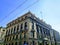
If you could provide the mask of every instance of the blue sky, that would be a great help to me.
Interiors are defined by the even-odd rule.
[[[36,1],[38,0],[26,0],[26,2],[21,6],[19,8],[16,9],[16,7],[17,7],[22,4],[25,0],[22,1],[22,0],[0,0],[0,26],[3,26],[3,27],[6,26],[7,23],[26,13],[26,12],[31,11],[32,13],[35,14],[36,16],[39,17],[40,19],[43,19],[47,24],[50,24],[52,26],[52,28],[60,32],[60,0],[39,0],[37,3],[31,6],[29,8],[25,9],[27,7]],[[13,9],[14,11],[12,13],[10,13]],[[41,11],[42,13],[40,13]],[[15,10],[14,9],[15,9]],[[24,10],[25,9],[25,10]],[[7,16],[7,17],[6,16]]]

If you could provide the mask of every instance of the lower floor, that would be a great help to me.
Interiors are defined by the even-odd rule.
[[[15,41],[11,42],[13,41],[6,43],[4,44],[6,45],[51,45],[51,42],[45,41],[39,41],[35,40],[35,41],[30,40],[28,41]]]

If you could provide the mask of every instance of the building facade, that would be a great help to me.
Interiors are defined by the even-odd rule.
[[[53,31],[53,29],[50,30],[51,41],[51,45],[55,45],[55,37]]]
[[[51,26],[47,24],[38,18],[33,14],[30,12],[27,13],[23,15],[24,16],[19,17],[15,20],[14,20],[7,24],[6,32],[5,41],[5,45],[53,45],[55,44],[51,42],[54,42],[53,32],[50,30],[52,30]],[[52,34],[51,35],[51,33],[52,33]]]
[[[58,31],[57,33],[57,31],[53,29],[54,37],[55,41],[55,45],[60,45],[60,35]]]
[[[0,27],[0,45],[4,45],[5,36],[6,32],[6,29],[2,27]]]

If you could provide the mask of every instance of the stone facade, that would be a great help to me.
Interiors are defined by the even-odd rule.
[[[4,45],[5,33],[6,35],[6,29],[2,27],[0,27],[0,45]]]
[[[60,35],[58,31],[57,33],[57,31],[53,29],[54,37],[55,41],[55,45],[60,45]]]
[[[46,24],[46,23],[39,19],[34,15],[30,12],[27,13],[23,15],[24,16],[19,17],[15,20],[14,20],[7,24],[6,32],[5,41],[5,45],[52,45],[52,40],[54,43],[54,36],[52,39],[51,35],[52,37],[51,33],[51,29],[52,29],[50,25]],[[52,34],[53,34],[53,33],[52,32]]]

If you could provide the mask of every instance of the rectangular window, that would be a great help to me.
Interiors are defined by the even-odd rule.
[[[37,24],[36,27],[38,34],[39,32],[39,28]]]
[[[13,38],[14,40],[14,35]]]
[[[17,32],[19,29],[19,25],[17,25]]]
[[[20,38],[21,40],[21,35],[23,34],[20,34]]]
[[[30,32],[31,37],[34,38],[34,32]]]
[[[17,42],[15,42],[15,45],[17,45]]]
[[[21,36],[22,36],[23,39],[24,37],[24,33],[23,32]]]
[[[33,40],[33,45],[35,45],[34,42]]]
[[[18,35],[16,35],[16,39],[18,39]]]
[[[33,38],[33,34],[34,33],[30,32],[31,37]]]
[[[27,22],[25,22],[25,26],[24,27],[26,31],[28,29]]]
[[[44,37],[46,37],[46,30],[47,29],[43,28],[44,33]]]
[[[8,34],[10,34],[10,28],[8,31]]]
[[[8,30],[7,32],[6,30],[6,36],[7,34]]]
[[[11,36],[10,39],[11,41]]]
[[[23,29],[23,25],[22,23],[20,29],[22,30]]]
[[[50,32],[51,31],[47,30],[47,36],[50,36]]]
[[[37,38],[39,38],[40,34],[39,24],[38,26],[36,23],[37,34]]]
[[[42,27],[40,25],[40,31],[42,35]]]
[[[14,34],[16,31],[16,25],[14,28]]]
[[[34,23],[32,21],[32,29],[34,29]]]
[[[11,44],[13,45],[13,43]]]
[[[13,33],[13,28],[11,28],[11,33]]]
[[[26,38],[26,34],[24,34],[24,38]]]

